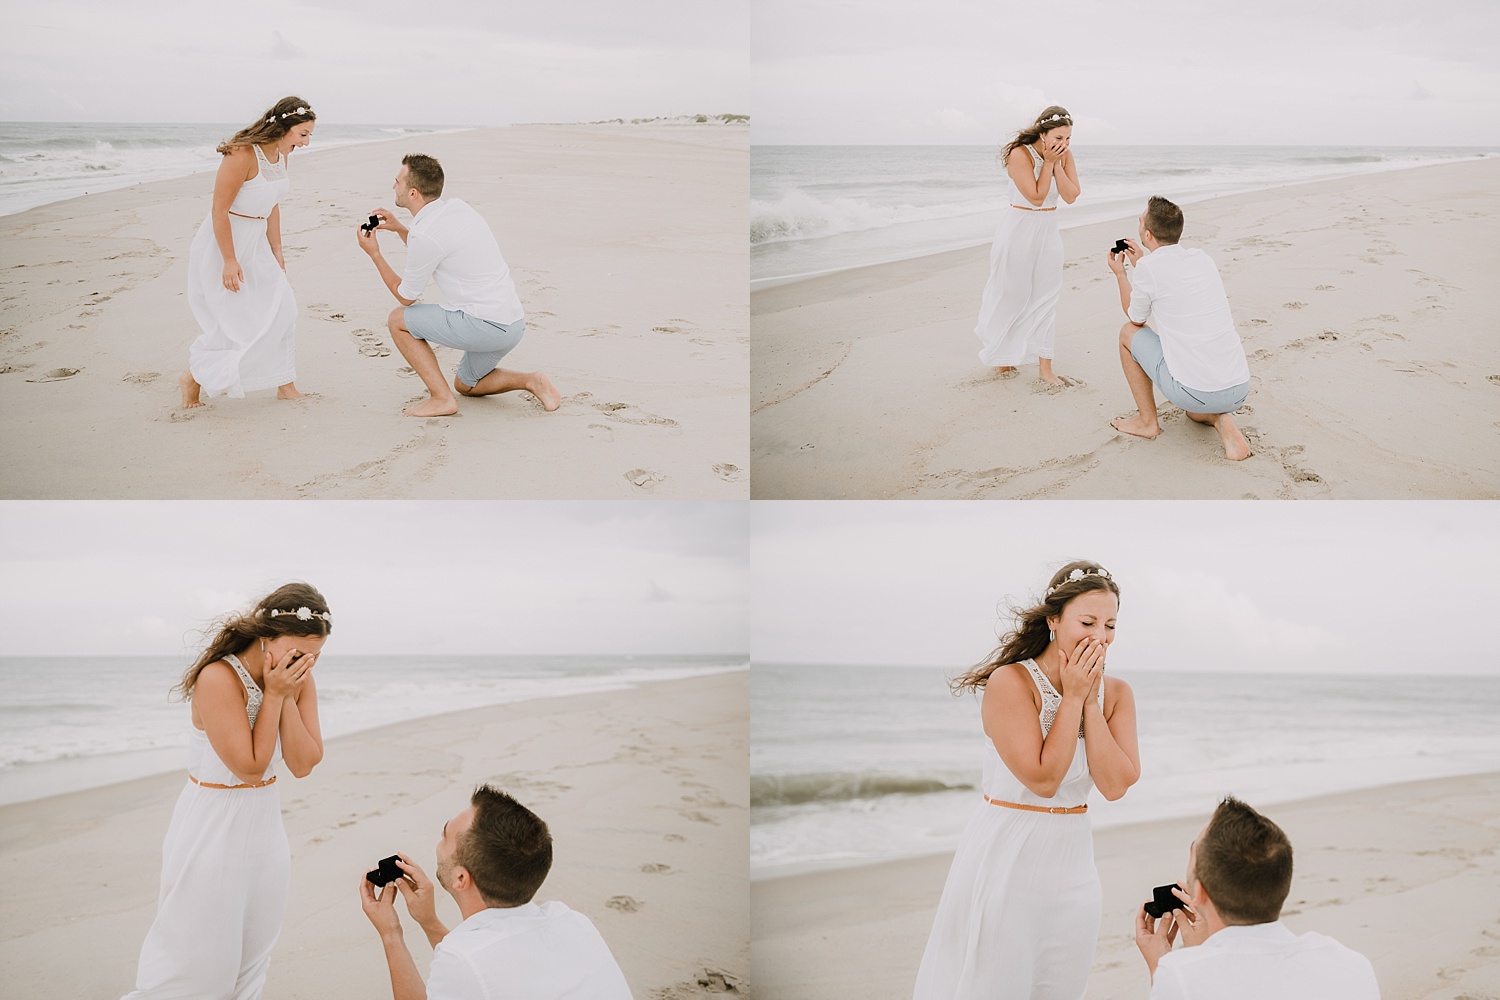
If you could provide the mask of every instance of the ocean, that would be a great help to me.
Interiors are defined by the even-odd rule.
[[[190,706],[168,696],[190,662],[184,657],[0,657],[0,805],[38,798],[182,768],[190,725]],[[642,684],[749,668],[744,656],[380,656],[328,655],[316,667],[320,720],[325,739],[403,721],[482,706],[631,688]]]
[[[752,289],[792,278],[913,257],[990,242],[1007,199],[1007,180],[995,146],[759,146],[752,146],[750,223]],[[1083,193],[1073,205],[1059,206],[1058,225],[1067,228],[1115,219],[1134,220],[1150,195],[1159,194],[1184,205],[1223,195],[1499,154],[1500,147],[1093,146],[1074,148]],[[1136,237],[1134,225],[1125,225],[1118,236]]]
[[[1095,792],[1089,810],[1095,828],[1208,812],[1223,794],[1233,794],[1258,807],[1342,791],[1412,780],[1485,772],[1500,769],[1500,678],[1440,676],[1375,676],[1140,672],[1128,676],[1136,697],[1143,778],[1120,800],[1110,804]],[[963,668],[768,665],[756,663],[751,673],[751,874],[755,878],[951,851],[978,802],[983,740],[977,698],[951,696],[944,678]]]
[[[218,168],[221,158],[214,148],[246,124],[177,124],[0,122],[0,216],[70,198]],[[318,122],[310,144],[296,153],[297,158],[315,154],[321,149],[435,133],[467,130],[469,126],[356,125]]]

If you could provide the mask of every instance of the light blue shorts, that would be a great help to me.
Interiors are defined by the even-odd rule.
[[[524,318],[512,324],[502,324],[480,319],[460,311],[450,310],[435,304],[418,304],[405,307],[404,318],[406,328],[414,338],[465,351],[455,373],[460,382],[471,387],[496,368],[502,358],[520,342],[525,330]]]
[[[1148,327],[1142,327],[1131,337],[1130,352],[1165,398],[1175,405],[1189,412],[1209,415],[1235,412],[1244,404],[1248,396],[1249,382],[1223,389],[1211,391],[1196,390],[1182,385],[1168,370],[1158,333]]]

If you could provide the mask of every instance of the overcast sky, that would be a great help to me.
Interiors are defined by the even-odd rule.
[[[751,16],[754,143],[1000,143],[1051,103],[1067,107],[1075,117],[1075,143],[1145,144],[1500,145],[1500,2],[1476,0],[1421,4],[1403,0],[1071,0],[755,0]]]
[[[543,121],[578,121],[694,113],[746,113],[749,99],[747,0],[545,0],[523,3],[488,0],[263,0],[233,4],[183,0],[122,3],[115,0],[47,0],[43,3],[4,2],[5,30],[0,36],[0,120],[99,122],[246,122],[284,95],[294,94],[311,102],[321,121],[374,124],[485,125]]]
[[[305,580],[322,590],[335,617],[330,653],[743,653],[748,647],[747,505],[730,503],[510,502],[499,503],[331,502],[108,502],[45,503],[8,501],[0,521],[0,655],[177,655],[197,640],[193,633],[218,615],[247,608],[284,581]]]
[[[1031,602],[1059,566],[1076,558],[1098,560],[1111,571],[1123,591],[1112,670],[1479,673],[1500,677],[1500,645],[1493,636],[1500,597],[1500,504],[1480,501],[1300,503],[902,502],[860,503],[757,502],[752,513],[754,612],[751,652],[756,661],[942,665],[960,671],[989,654],[1009,620],[996,613],[1012,602]]]

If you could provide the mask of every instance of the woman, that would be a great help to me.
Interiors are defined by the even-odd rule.
[[[248,614],[228,618],[177,688],[191,701],[193,729],[189,742],[189,782],[179,796],[165,840],[158,912],[141,949],[136,988],[125,1000],[254,1000],[261,995],[272,949],[279,934],[289,886],[290,852],[281,816],[274,766],[281,759],[296,778],[305,777],[322,759],[323,748],[312,669],[331,629],[331,615],[321,594],[309,585],[292,582],[267,596]]]
[[[1018,621],[991,658],[952,682],[955,693],[983,690],[982,717],[986,738],[982,799],[962,836],[937,911],[916,983],[915,1000],[1079,1000],[1084,994],[1100,921],[1101,900],[1086,801],[1095,786],[1109,800],[1119,799],[1140,776],[1133,695],[1125,681],[1104,678],[1106,651],[1114,636],[1119,590],[1107,571],[1092,562],[1072,562],[1053,575],[1041,603],[1017,613]]]
[[[1081,192],[1070,147],[1072,121],[1068,111],[1060,106],[1050,106],[1027,128],[1021,130],[1004,148],[1002,155],[1009,179],[1009,207],[1003,214],[992,246],[989,278],[984,291],[976,333],[983,345],[978,357],[1003,376],[1015,372],[1017,366],[1034,358],[1039,359],[1039,378],[1058,386],[1073,384],[1052,372],[1057,306],[1062,280],[1063,250],[1055,213],[1058,196],[1071,205]]]
[[[188,369],[179,378],[183,407],[202,406],[201,394],[243,397],[246,392],[277,386],[279,399],[302,398],[295,385],[294,332],[297,306],[285,273],[278,205],[289,189],[288,158],[293,149],[309,144],[317,117],[301,98],[285,97],[253,123],[216,148],[223,157],[216,178],[211,211],[199,229],[188,253],[188,302],[203,333],[190,345]]]

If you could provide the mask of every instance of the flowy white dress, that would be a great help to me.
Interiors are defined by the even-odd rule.
[[[211,212],[202,223],[189,249],[187,300],[202,332],[189,349],[189,370],[207,398],[222,394],[237,398],[249,391],[275,387],[295,381],[295,341],[296,303],[289,281],[272,251],[267,236],[267,218],[290,188],[285,153],[272,165],[258,145],[253,145],[259,173],[242,185],[231,205],[228,216],[236,257],[244,275],[237,292],[224,288],[222,280],[224,259],[214,235]]]
[[[1102,904],[1089,816],[1023,811],[995,805],[981,797],[960,841],[940,901],[916,981],[913,1000],[1080,1000],[1084,995],[1099,930]],[[1084,805],[1093,787],[1081,734],[1068,771],[1056,794],[1048,800],[1032,792],[1006,768],[990,739],[985,741],[982,790],[989,799],[1046,807]],[[1033,660],[1025,660],[1024,665],[1043,698],[1039,721],[1045,739],[1062,699]]]
[[[1056,309],[1062,284],[1063,246],[1057,223],[1058,190],[1054,182],[1038,211],[1022,194],[1008,176],[1009,206],[1004,210],[991,249],[989,274],[975,331],[982,344],[979,359],[989,366],[1014,366],[1054,355]],[[1035,172],[1039,175],[1043,159],[1031,146],[1021,146],[1033,156]]]
[[[255,1000],[261,996],[273,948],[282,925],[290,878],[290,854],[276,786],[216,788],[209,785],[243,786],[242,781],[215,754],[204,732],[194,728],[189,743],[189,780],[178,799],[163,846],[163,863],[157,915],[142,945],[135,990],[122,1000]],[[238,658],[231,654],[224,657],[238,673],[248,695],[247,713],[253,730],[263,695]],[[281,755],[279,738],[268,773],[272,775]]]

